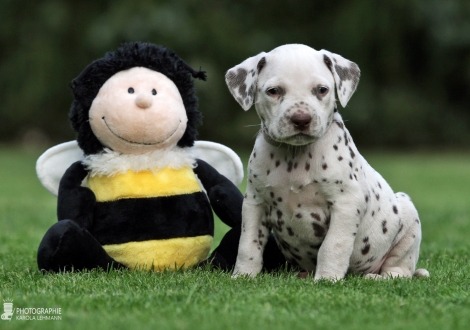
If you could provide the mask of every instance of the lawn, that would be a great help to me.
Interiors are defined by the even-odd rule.
[[[365,153],[369,163],[387,179],[395,191],[405,191],[411,196],[420,213],[423,229],[423,239],[418,267],[428,268],[431,278],[407,280],[400,279],[376,282],[352,275],[337,283],[315,282],[311,279],[302,280],[292,273],[263,274],[254,279],[240,278],[232,281],[229,274],[206,270],[191,270],[160,274],[156,273],[123,271],[76,273],[44,275],[38,272],[36,264],[36,249],[44,233],[55,220],[55,198],[42,188],[36,178],[34,164],[40,152],[2,147],[0,151],[0,298],[4,303],[13,300],[15,313],[11,321],[0,320],[0,329],[60,329],[64,328],[85,329],[257,329],[470,329],[470,266],[469,262],[470,242],[470,153]],[[36,320],[19,320],[18,308],[60,308],[60,314],[55,310],[58,320],[38,320],[39,315],[34,315]],[[225,229],[217,219],[217,241]]]

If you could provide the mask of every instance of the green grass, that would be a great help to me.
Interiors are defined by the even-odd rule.
[[[378,329],[470,329],[469,271],[470,231],[470,154],[392,154],[366,153],[366,158],[384,177],[396,191],[405,191],[411,196],[420,213],[423,227],[423,237],[419,267],[427,268],[431,273],[431,278],[410,280],[370,281],[354,275],[336,283],[315,282],[311,279],[301,280],[291,273],[264,274],[254,279],[240,278],[232,281],[229,274],[206,270],[191,270],[159,274],[155,273],[126,271],[75,273],[43,275],[37,271],[35,255],[37,247],[44,233],[55,221],[55,198],[42,188],[36,178],[34,164],[40,152],[3,148],[0,151],[0,313],[3,313],[1,300],[13,298],[14,308],[61,308],[61,321],[22,321],[14,319],[10,322],[0,320],[0,329],[51,329],[71,327],[75,329],[128,328],[159,329]],[[218,220],[216,242],[226,229]]]

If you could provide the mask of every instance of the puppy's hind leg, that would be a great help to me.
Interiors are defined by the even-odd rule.
[[[416,270],[416,266],[419,256],[419,251],[421,239],[421,224],[416,209],[408,196],[403,193],[397,193],[396,195],[398,206],[398,215],[400,216],[401,224],[399,232],[397,236],[397,242],[387,256],[382,266],[380,273],[381,277],[401,277],[412,278],[413,275],[418,277],[429,276],[429,272],[424,269],[420,269]]]

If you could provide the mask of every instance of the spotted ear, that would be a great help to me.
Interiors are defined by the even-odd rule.
[[[253,105],[255,97],[256,86],[258,75],[266,62],[266,53],[263,52],[255,56],[251,57],[234,67],[228,70],[225,76],[226,83],[232,95],[245,111],[249,109]]]
[[[360,74],[360,70],[357,64],[344,58],[338,54],[332,53],[326,50],[319,51],[323,54],[323,59],[325,63],[333,75],[339,100],[343,108],[346,106],[352,95],[355,91],[359,82]]]

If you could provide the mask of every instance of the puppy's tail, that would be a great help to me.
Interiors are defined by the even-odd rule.
[[[419,268],[421,269],[416,269],[416,270],[413,275],[415,277],[430,277],[430,273],[425,269],[423,268]]]

